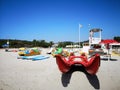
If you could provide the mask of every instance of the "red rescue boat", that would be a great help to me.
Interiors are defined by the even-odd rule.
[[[98,54],[96,54],[92,56],[91,56],[88,60],[86,56],[76,56],[72,55],[74,56],[68,56],[70,57],[66,58],[64,56],[57,54],[59,55],[55,55],[56,59],[56,62],[60,71],[63,73],[65,73],[69,71],[70,71],[71,67],[74,65],[82,65],[85,69],[87,72],[88,73],[91,75],[92,75],[96,74],[99,68],[100,64],[100,55]]]

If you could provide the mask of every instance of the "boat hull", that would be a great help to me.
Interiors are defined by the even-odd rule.
[[[82,56],[72,56],[67,59],[64,57],[60,55],[55,55],[56,59],[56,62],[60,71],[63,73],[65,73],[69,71],[73,65],[82,65],[85,69],[87,72],[88,73],[92,75],[96,74],[100,66],[100,55],[98,54],[94,54],[96,55],[93,55],[88,61],[86,57]],[[78,59],[82,59],[78,61],[75,61],[76,57]]]

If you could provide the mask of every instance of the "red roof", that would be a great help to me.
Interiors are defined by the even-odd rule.
[[[115,43],[119,43],[115,40],[111,39],[105,39],[107,40],[103,40],[99,43],[102,44],[106,44]]]

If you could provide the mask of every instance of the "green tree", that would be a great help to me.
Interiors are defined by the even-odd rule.
[[[119,42],[120,42],[120,36],[115,36],[114,39],[115,40]]]
[[[54,43],[55,42],[51,41],[49,42],[50,46],[51,47]]]
[[[70,45],[74,43],[69,41],[63,41],[65,42],[60,42],[58,43],[58,47],[63,47],[63,48],[67,46],[65,45]]]

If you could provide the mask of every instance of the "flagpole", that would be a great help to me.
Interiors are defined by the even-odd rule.
[[[79,51],[80,49],[80,29],[82,26],[83,25],[79,24]]]
[[[89,46],[92,46],[90,45],[91,43],[91,35],[92,35],[90,31],[90,24],[88,24],[89,36]]]
[[[80,23],[79,25],[78,35],[78,39],[79,49],[80,51]]]

